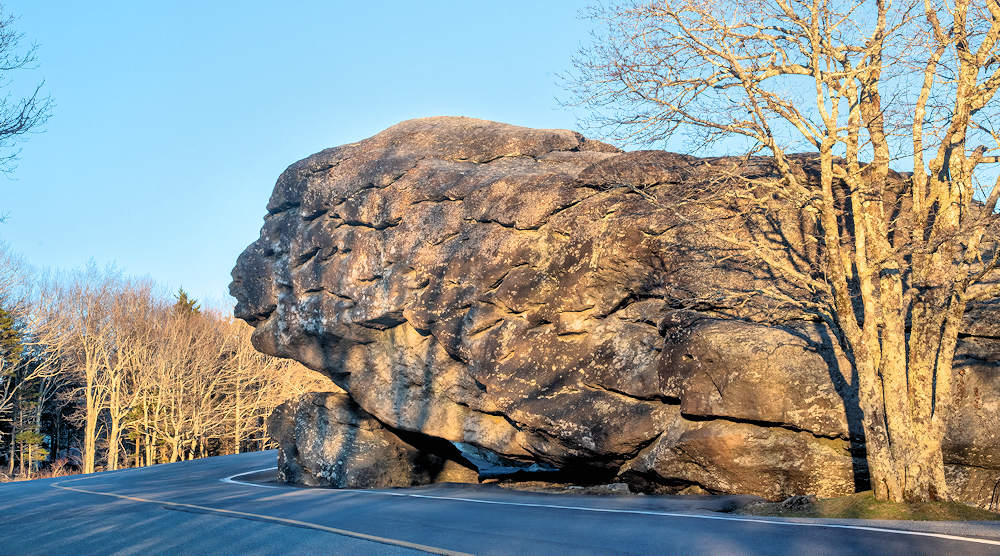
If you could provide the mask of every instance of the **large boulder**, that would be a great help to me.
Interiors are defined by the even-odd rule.
[[[325,150],[290,166],[277,181],[260,238],[245,250],[232,273],[237,315],[255,326],[254,345],[265,353],[294,358],[334,379],[363,410],[388,427],[467,444],[504,458],[628,481],[636,489],[663,492],[695,487],[710,492],[741,492],[776,498],[799,493],[838,494],[864,485],[866,474],[855,378],[827,329],[793,304],[777,304],[753,293],[775,287],[775,278],[754,265],[738,264],[713,237],[744,232],[724,209],[666,202],[674,191],[697,192],[729,175],[760,176],[773,171],[767,159],[703,159],[657,151],[624,152],[566,130],[537,130],[466,118],[432,118],[404,122],[363,141]],[[1000,475],[997,409],[1000,387],[994,354],[1000,353],[1000,327],[980,306],[959,351],[964,365],[956,375],[957,406],[950,418],[947,458],[956,487],[963,492]],[[781,239],[806,257],[813,246],[789,227]],[[715,227],[716,235],[687,225],[694,217]],[[782,284],[786,298],[804,294],[796,284]]]
[[[328,486],[340,488],[377,488],[400,487],[438,482],[476,482],[479,474],[454,446],[419,434],[392,431],[359,407],[345,393],[317,392],[302,395],[279,406],[268,419],[268,434],[279,443],[278,479],[283,481],[313,486]]]

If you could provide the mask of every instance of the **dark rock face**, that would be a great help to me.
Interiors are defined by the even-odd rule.
[[[829,495],[851,492],[866,481],[856,398],[849,366],[824,328],[800,312],[742,295],[770,278],[756,269],[721,266],[713,256],[711,238],[685,230],[684,207],[652,206],[636,189],[660,194],[713,181],[721,171],[767,172],[766,162],[697,158],[657,151],[624,153],[566,130],[536,130],[465,118],[432,118],[404,122],[369,139],[320,152],[289,167],[278,180],[260,237],[238,259],[231,291],[239,302],[235,313],[255,326],[254,344],[265,353],[294,358],[334,379],[365,412],[389,427],[480,447],[505,458],[625,480],[636,489],[670,493],[694,486],[712,492],[750,493],[776,499],[803,493]],[[961,497],[976,501],[978,485],[1000,475],[1000,380],[994,356],[1000,353],[1000,326],[981,308],[960,348],[961,372],[956,373],[957,406],[951,418],[947,459]],[[719,218],[721,232],[733,221]]]
[[[331,486],[341,488],[378,488],[399,487],[439,482],[477,482],[478,474],[453,446],[442,446],[438,439],[421,438],[420,433],[398,434],[388,429],[354,403],[347,394],[340,393],[310,393],[284,403],[275,410],[268,420],[268,434],[280,443],[278,480],[314,486]]]

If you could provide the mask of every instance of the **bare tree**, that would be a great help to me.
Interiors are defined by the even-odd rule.
[[[77,385],[83,401],[83,456],[82,469],[84,473],[94,473],[97,459],[98,427],[101,412],[107,405],[112,386],[112,374],[108,372],[109,361],[114,357],[116,334],[114,326],[112,307],[121,289],[117,277],[91,269],[75,276],[66,283],[48,288],[50,305],[45,314],[48,318],[42,340],[59,363],[62,372],[70,374]]]
[[[26,268],[22,260],[10,252],[6,245],[0,244],[0,309],[10,320],[23,322],[28,313]],[[19,390],[22,381],[16,376],[14,367],[16,363],[7,357],[0,357],[0,416],[8,412],[12,400]]]
[[[996,238],[1000,182],[986,165],[1000,161],[1000,132],[996,94],[1000,84],[1000,0],[659,0],[596,8],[592,15],[603,24],[593,47],[580,52],[573,87],[581,103],[595,110],[595,122],[620,139],[656,142],[686,132],[698,147],[719,144],[751,154],[769,153],[772,174],[749,181],[735,168],[695,199],[727,204],[753,229],[796,211],[818,252],[814,259],[777,247],[767,234],[722,237],[745,258],[803,289],[794,298],[774,288],[759,292],[799,306],[827,323],[857,372],[869,469],[876,498],[898,501],[948,498],[941,447],[959,328],[968,302],[994,297],[1000,290],[992,272],[1000,259]],[[791,149],[809,149],[813,156],[791,156]],[[912,180],[894,173],[893,169],[912,169]],[[654,191],[643,194],[665,205]]]
[[[120,462],[120,452],[123,432],[127,426],[135,408],[140,402],[149,377],[144,371],[147,356],[158,340],[156,322],[165,309],[163,304],[154,298],[151,284],[138,282],[124,284],[111,304],[112,327],[115,331],[115,345],[113,351],[105,353],[104,370],[108,387],[107,412],[108,469],[117,469]]]
[[[223,364],[228,349],[217,316],[210,312],[194,313],[166,309],[158,316],[160,324],[156,339],[156,349],[144,367],[153,375],[144,382],[151,388],[147,396],[150,401],[151,413],[146,424],[157,438],[166,443],[169,451],[168,462],[192,458],[206,453],[208,440],[221,431],[226,418],[225,401],[231,394],[227,388],[227,373]]]
[[[212,310],[197,310],[193,299],[174,304],[150,283],[123,277],[112,270],[90,268],[77,273],[35,280],[17,258],[0,248],[0,308],[10,307],[18,322],[17,364],[0,357],[0,415],[11,427],[8,468],[13,473],[19,445],[22,475],[32,472],[32,462],[45,454],[42,416],[47,410],[58,421],[66,404],[75,409],[69,419],[82,447],[82,472],[116,468],[134,461],[137,466],[261,448],[265,445],[264,418],[286,398],[309,389],[328,390],[333,384],[293,361],[269,357],[254,351],[249,341],[250,326]]]
[[[247,443],[260,449],[267,440],[264,434],[264,422],[268,415],[283,401],[310,391],[323,391],[340,390],[334,383],[327,378],[293,360],[281,359],[263,354],[252,346],[250,338],[253,329],[243,321],[230,318],[224,322],[224,330],[230,346],[223,368],[228,378],[228,389],[231,393],[226,399],[226,411],[231,417],[226,426],[231,433],[234,453],[240,453]]]
[[[38,129],[48,119],[52,104],[51,99],[42,94],[43,83],[39,83],[30,93],[23,96],[8,94],[0,98],[0,171],[7,172],[12,171],[19,152],[16,148],[17,143],[26,135]],[[37,47],[33,45],[22,49],[23,35],[15,30],[16,18],[11,15],[4,15],[0,7],[0,86],[9,87],[11,82],[10,75],[15,72],[29,68],[35,63]]]
[[[14,323],[14,332],[18,337],[17,354],[7,353],[0,354],[0,416],[10,423],[10,442],[8,457],[8,471],[12,473],[14,466],[16,437],[23,432],[37,432],[40,427],[41,413],[45,403],[51,398],[58,371],[47,357],[46,349],[39,340],[38,333],[42,306],[39,301],[38,285],[29,267],[18,257],[12,254],[4,245],[0,244],[0,314]],[[22,430],[27,423],[34,424],[33,431]]]

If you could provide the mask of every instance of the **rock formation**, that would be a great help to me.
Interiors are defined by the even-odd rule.
[[[537,130],[466,118],[432,118],[404,122],[363,141],[323,151],[290,166],[278,179],[260,237],[240,257],[232,276],[237,315],[255,326],[254,343],[262,352],[295,359],[331,377],[361,409],[387,428],[467,444],[511,460],[539,463],[602,480],[626,481],[636,490],[673,493],[682,489],[755,494],[774,499],[796,494],[836,495],[854,491],[867,481],[857,402],[850,369],[824,327],[810,315],[752,294],[775,280],[760,268],[728,261],[710,234],[690,230],[691,211],[723,232],[740,233],[724,211],[648,201],[648,195],[670,200],[673,191],[698,191],[725,175],[761,175],[770,172],[767,159],[703,159],[657,151],[624,152],[566,130]],[[992,310],[974,307],[960,348],[946,456],[952,484],[963,499],[981,503],[1000,474],[1000,332]],[[809,249],[801,237],[785,237],[793,248]]]
[[[362,488],[379,488],[398,487],[440,482],[477,482],[478,473],[453,445],[439,439],[429,438],[417,433],[390,430],[359,407],[344,393],[318,392],[306,394],[279,406],[268,419],[268,434],[279,441],[279,480],[311,486],[328,486]]]

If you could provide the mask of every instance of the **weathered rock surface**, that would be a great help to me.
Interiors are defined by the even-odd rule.
[[[277,181],[260,238],[239,257],[231,287],[238,316],[255,325],[254,344],[265,353],[294,358],[331,377],[371,416],[391,428],[469,444],[507,458],[628,481],[636,489],[673,492],[693,486],[710,492],[750,493],[777,499],[802,493],[828,495],[849,492],[866,480],[856,397],[849,368],[824,329],[808,315],[749,295],[774,278],[753,266],[726,265],[711,238],[683,227],[685,206],[651,205],[636,189],[668,199],[672,190],[698,188],[723,172],[768,173],[767,160],[702,159],[658,151],[624,152],[564,130],[536,130],[465,118],[432,118],[404,122],[368,139],[320,152],[289,167]],[[971,501],[978,486],[1000,475],[999,320],[988,307],[976,307],[959,350],[961,369],[956,375],[957,406],[950,417],[947,458],[956,488]],[[718,219],[720,230],[733,220]]]
[[[749,492],[770,499],[780,499],[788,492],[808,492],[820,496],[834,496],[855,490],[855,464],[841,440],[818,438],[807,432],[721,420],[691,421],[680,418],[649,447],[621,468],[620,477],[643,490],[658,492],[674,492],[676,484],[695,484],[708,492],[739,493]]]
[[[394,432],[366,413],[344,393],[317,392],[306,394],[279,406],[268,419],[268,434],[279,442],[279,480],[313,486],[330,486],[342,488],[377,488],[400,487],[438,482],[477,482],[478,474],[454,447],[436,439],[422,437],[419,433]]]

